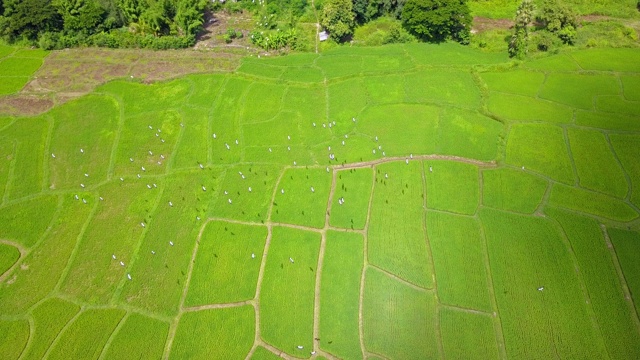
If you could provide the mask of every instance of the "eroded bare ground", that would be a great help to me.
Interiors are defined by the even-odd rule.
[[[42,113],[57,105],[91,92],[96,86],[118,78],[133,78],[146,83],[170,79],[189,74],[234,70],[239,64],[241,58],[252,52],[246,47],[225,47],[223,48],[208,48],[204,50],[189,49],[160,51],[133,49],[110,49],[92,48],[70,49],[55,51],[45,58],[43,65],[34,75],[30,82],[18,93],[10,96],[0,97],[0,114],[29,116]]]

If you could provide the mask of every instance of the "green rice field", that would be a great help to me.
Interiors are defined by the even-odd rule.
[[[408,44],[377,47],[340,47],[317,54],[247,57],[235,71],[190,75],[148,85],[129,78],[106,82],[90,93],[34,117],[0,117],[0,359],[640,359],[640,51],[628,49],[584,49],[513,64],[503,53],[488,53],[453,44]],[[30,79],[48,53],[0,46],[0,96],[16,92]]]

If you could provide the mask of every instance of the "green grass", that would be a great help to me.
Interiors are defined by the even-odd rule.
[[[282,99],[286,89],[283,85],[278,85],[254,82],[250,85],[248,90],[243,99],[238,99],[243,102],[240,109],[241,115],[241,123],[245,124],[250,123],[263,122],[272,119],[282,107]]]
[[[480,76],[491,91],[508,93],[521,95],[525,96],[536,97],[545,79],[545,74],[541,72],[536,72],[528,70],[514,70],[506,72],[489,72],[481,73]]]
[[[171,357],[178,359],[234,359],[246,357],[254,341],[255,325],[254,309],[250,306],[241,306],[233,308],[205,310],[187,313],[181,317],[171,351]],[[211,339],[216,339],[216,346],[210,346]]]
[[[33,199],[17,203],[0,208],[0,221],[3,225],[0,229],[0,238],[10,240],[26,247],[31,247],[43,236],[52,219],[56,214],[58,207],[58,197],[51,195],[39,196]],[[25,224],[29,224],[29,226],[22,226]]]
[[[227,76],[223,74],[201,74],[197,75],[193,75],[186,77],[192,84],[192,90],[188,97],[188,101],[189,105],[201,108],[208,109],[212,108],[217,97],[220,92],[223,85],[227,78]],[[200,119],[192,119],[196,121]]]
[[[325,169],[296,167],[285,170],[280,181],[277,186],[275,198],[271,216],[273,221],[278,222],[307,226],[317,228],[321,228],[325,225],[326,208],[330,191],[331,183],[331,174],[326,172]]]
[[[624,172],[612,152],[605,136],[599,131],[579,129],[568,129],[568,136],[571,147],[572,157],[574,161],[580,185],[588,189],[605,193],[620,198],[624,198],[629,191]]]
[[[280,78],[285,81],[293,82],[310,83],[318,83],[324,81],[324,76],[323,72],[319,69],[314,67],[286,67]]]
[[[263,347],[259,346],[258,346],[252,356],[251,359],[260,360],[276,360],[281,359],[280,356],[279,356],[275,354]]]
[[[360,74],[363,70],[363,60],[361,56],[342,55],[334,54],[329,55],[326,53],[316,60],[316,65],[324,72],[326,79],[332,79],[348,77]]]
[[[107,179],[108,168],[104,166],[110,159],[118,126],[120,114],[119,104],[111,97],[94,95],[81,98],[56,109],[50,114],[55,118],[55,125],[52,132],[49,150],[56,157],[48,156],[49,172],[49,180],[55,189],[69,189],[82,190],[80,183],[88,187],[101,183]],[[83,114],[81,122],[77,119],[78,114]]]
[[[335,186],[335,190],[332,201],[331,208],[330,225],[336,227],[355,229],[364,229],[366,221],[373,180],[373,170],[366,168],[362,169],[357,169],[338,171]],[[344,199],[345,203],[340,203],[340,199]]]
[[[135,359],[156,359],[161,358],[164,350],[164,345],[166,341],[170,324],[134,313],[124,319],[124,324],[118,331],[105,353],[105,359],[122,359],[126,358]]]
[[[260,296],[260,328],[263,340],[287,353],[299,356],[308,354],[308,350],[300,350],[296,346],[302,346],[306,349],[312,349],[313,336],[314,290],[321,234],[283,227],[274,227],[265,269]]]
[[[637,298],[640,293],[640,268],[634,254],[637,254],[640,242],[638,232],[624,230],[613,228],[608,228],[607,231],[612,243],[627,285],[632,296],[633,302],[635,307],[636,313],[640,312],[640,300]]]
[[[48,358],[51,359],[63,359],[80,358],[97,359],[103,350],[104,346],[114,330],[125,314],[125,311],[120,309],[89,309],[84,311],[73,321],[69,327],[64,330],[51,349]]]
[[[629,305],[625,300],[620,281],[609,250],[606,245],[600,228],[596,221],[567,212],[553,209],[549,209],[545,211],[559,222],[572,246],[583,280],[588,292],[591,306],[594,312],[602,335],[610,357],[617,359],[631,359],[640,357],[640,349],[637,345],[640,341],[640,334],[633,319],[635,315],[631,312]],[[625,249],[620,249],[622,256],[629,256]]]
[[[532,170],[547,176],[554,180],[569,184],[574,184],[574,178],[566,143],[561,128],[552,125],[542,124],[519,124],[512,126],[508,139],[506,150],[506,162],[519,167],[525,166],[525,169]]]
[[[538,358],[558,357],[563,358],[602,358],[607,356],[602,339],[593,327],[578,276],[575,271],[571,256],[558,231],[551,222],[543,218],[520,215],[493,210],[484,209],[479,212],[486,236],[495,296],[500,316],[507,357],[512,358],[522,358],[534,354]],[[580,333],[574,330],[580,328]]]
[[[436,298],[431,292],[417,290],[402,284],[376,269],[369,268],[366,272],[363,308],[364,343],[366,350],[383,355],[388,358],[408,359],[429,358],[438,358],[437,334],[436,329]]]
[[[180,300],[185,284],[188,270],[199,229],[203,224],[210,197],[201,188],[203,183],[208,191],[216,192],[218,185],[215,179],[219,174],[208,169],[197,174],[168,176],[156,209],[152,215],[138,252],[131,258],[132,266],[126,267],[133,280],[124,282],[119,298],[122,302],[156,313],[173,315],[177,313]]]
[[[618,113],[633,116],[640,116],[640,102],[636,101],[634,102],[625,100],[620,96],[601,96],[596,99],[596,108],[601,111],[607,112]]]
[[[209,222],[202,235],[192,274],[191,283],[185,302],[186,306],[194,306],[210,304],[237,302],[252,299],[256,293],[256,287],[267,231],[266,227],[242,225],[220,221]]]
[[[619,76],[622,83],[623,93],[625,100],[632,101],[640,101],[640,76]]]
[[[235,144],[235,140],[239,140],[240,134],[240,118],[241,108],[238,107],[238,101],[244,97],[251,83],[250,81],[245,80],[238,78],[230,78],[223,86],[217,99],[212,112],[213,113],[209,128],[212,134],[206,136],[211,137],[210,153],[209,156],[215,163],[227,164],[239,162],[241,158],[241,152]],[[212,138],[213,133],[217,135],[217,139]],[[225,144],[229,145],[229,149],[226,148]]]
[[[362,78],[355,78],[333,83],[327,86],[328,96],[328,120],[334,120],[348,123],[353,117],[358,118],[360,114],[368,104],[368,96],[365,87],[364,82]]]
[[[428,208],[433,209],[471,215],[475,213],[479,202],[479,187],[478,182],[479,174],[478,167],[474,165],[458,162],[431,160],[424,160],[424,169],[426,181],[426,203]]]
[[[610,134],[610,140],[611,144],[619,160],[630,179],[631,183],[631,192],[630,201],[635,205],[640,207],[640,165],[637,160],[640,156],[640,136],[636,135],[614,134]]]
[[[557,74],[550,74],[547,77],[543,87],[539,94],[541,98],[549,100],[577,108],[588,110],[594,109],[594,101],[597,96],[602,95],[619,95],[621,91],[620,85],[618,80],[615,76],[605,75]],[[580,89],[580,91],[571,91],[574,89]]]
[[[574,71],[581,70],[581,67],[579,65],[570,54],[559,54],[550,56],[534,59],[529,60],[524,64],[526,68],[537,70],[550,71]]]
[[[463,46],[456,43],[426,44],[415,43],[417,44],[407,44],[402,47],[417,65],[441,65],[445,66],[480,65],[486,65],[503,63],[507,61],[507,56],[505,52],[495,53],[487,53],[479,52],[467,46]]]
[[[549,200],[549,204],[567,209],[575,210],[607,219],[624,222],[633,220],[638,217],[638,213],[626,203],[620,200],[601,193],[586,190],[555,183],[552,188]]]
[[[634,48],[620,48],[618,49],[591,49],[572,52],[570,55],[580,66],[583,70],[617,71],[622,72],[640,72],[640,54]]]
[[[440,114],[440,120],[438,124],[438,130],[436,138],[437,147],[435,152],[439,154],[452,155],[488,161],[496,158],[498,150],[499,139],[503,131],[503,126],[501,123],[474,111],[469,111],[449,108],[443,110]]]
[[[488,207],[505,210],[531,214],[535,211],[541,202],[548,185],[544,179],[534,175],[520,171],[508,168],[499,168],[497,169],[486,169],[481,171],[482,181],[482,204]]]
[[[404,78],[400,75],[385,75],[387,76],[371,77],[367,77],[364,82],[367,93],[370,99],[373,104],[402,103],[406,96],[405,91]]]
[[[183,169],[194,168],[202,164],[206,165],[208,160],[207,158],[209,149],[209,139],[211,136],[208,132],[209,116],[210,110],[198,107],[185,107],[180,111],[181,123],[183,125],[179,131],[179,139],[176,145],[175,151],[170,158],[163,154],[164,158],[156,159],[160,161],[170,162],[172,168],[177,169]]]
[[[465,71],[458,71],[441,70],[437,71],[421,72],[405,75],[405,81],[406,101],[413,103],[439,104],[443,105],[448,104],[455,104],[459,107],[472,108],[477,108],[480,104],[481,99],[480,92],[473,79],[470,73]]]
[[[71,254],[77,242],[83,226],[89,216],[91,208],[80,201],[74,200],[71,195],[66,195],[62,205],[60,214],[42,243],[26,256],[23,263],[28,266],[28,271],[16,270],[9,278],[13,280],[11,284],[5,283],[0,284],[0,312],[6,314],[16,314],[25,312],[28,308],[42,299],[55,287],[68,263]],[[89,201],[94,200],[90,196]]]
[[[439,318],[444,354],[445,358],[454,359],[495,359],[499,358],[499,353],[492,318],[486,315],[469,313],[447,308],[442,308],[439,313]]]
[[[22,76],[13,76],[11,77],[0,77],[1,82],[0,85],[0,96],[5,95],[16,93],[22,89],[28,81],[30,77]]]
[[[368,230],[368,252],[367,256],[370,263],[411,283],[426,288],[432,288],[432,271],[429,265],[429,257],[423,225],[424,217],[423,198],[425,193],[422,176],[422,163],[418,161],[411,161],[408,165],[403,162],[394,162],[375,166],[376,178],[370,216],[370,222]],[[384,174],[389,174],[387,179]]]
[[[0,320],[0,335],[3,340],[0,344],[0,352],[5,360],[6,359],[17,360],[23,352],[29,338],[29,323],[25,320],[16,320],[14,321]]]
[[[468,3],[469,7],[473,16],[478,16],[496,19],[509,19],[513,18],[519,3],[517,0],[473,0]]]
[[[320,345],[322,349],[334,355],[344,359],[353,359],[362,358],[359,335],[359,293],[364,251],[362,235],[344,232],[331,231],[327,233],[321,280],[320,297],[320,328],[319,335],[321,339]]]
[[[271,79],[276,79],[280,77],[285,69],[284,67],[276,66],[269,65],[262,61],[257,59],[248,58],[243,61],[241,65],[237,70],[237,72],[258,77],[270,78]]]
[[[32,58],[17,57],[8,57],[0,60],[0,77],[11,76],[29,76],[33,74],[42,64],[42,59]]]
[[[4,274],[8,270],[16,263],[20,257],[20,251],[15,247],[11,245],[5,244],[0,243],[0,275]]]
[[[563,105],[552,102],[526,96],[515,95],[495,92],[491,92],[487,106],[489,111],[497,116],[510,120],[519,121],[537,121],[553,123],[568,123],[572,121],[573,112],[571,108]]]
[[[148,85],[140,84],[122,80],[110,82],[97,88],[95,92],[103,92],[115,95],[116,97],[120,99],[124,108],[124,115],[128,117],[141,114],[160,110],[156,104],[163,103],[162,109],[177,108],[183,105],[184,99],[190,92],[192,88],[192,83],[187,79],[180,79],[168,82],[164,82]],[[152,120],[151,116],[145,119]],[[157,126],[153,122],[151,125]],[[144,123],[144,128],[148,125]]]
[[[42,359],[44,355],[62,329],[80,310],[79,306],[57,298],[50,298],[41,303],[31,312],[34,320],[34,337],[31,342],[24,355],[23,359]]]
[[[441,303],[488,312],[492,311],[485,263],[484,246],[479,224],[476,219],[438,212],[430,211],[427,215],[427,231],[433,255],[436,278],[438,289],[438,296]]]
[[[581,110],[575,112],[575,121],[576,125],[598,128],[603,129],[617,130],[640,131],[640,122],[637,117],[627,115],[610,113],[579,111]]]

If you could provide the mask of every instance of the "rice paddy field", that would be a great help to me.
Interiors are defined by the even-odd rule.
[[[640,359],[640,51],[628,49],[579,50],[514,64],[503,54],[491,54],[456,45],[409,44],[366,48],[338,48],[321,53],[243,59],[235,71],[192,75],[147,85],[129,78],[107,82],[88,94],[33,117],[0,116],[0,355],[2,359],[589,359]],[[0,47],[0,94],[14,93],[36,71],[46,53]]]

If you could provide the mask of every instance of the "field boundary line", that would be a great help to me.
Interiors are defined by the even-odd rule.
[[[177,330],[178,325],[183,313],[184,313],[183,308],[187,293],[189,288],[196,257],[202,235],[209,221],[207,220],[202,224],[195,241],[190,261],[188,267],[187,276],[180,299],[178,308],[178,312],[170,323],[167,339],[162,358],[168,360],[170,353]]]
[[[13,246],[17,248],[20,253],[20,258],[24,257],[28,251],[28,249],[24,246],[23,245],[18,243],[11,240],[3,239],[0,238],[0,244],[3,244]]]
[[[108,351],[111,344],[112,343],[122,327],[123,327],[130,315],[128,311],[120,320],[104,345],[102,349],[98,359],[96,360],[103,360],[105,357]]]
[[[609,133],[602,131],[608,146],[616,161],[623,173],[627,184],[627,193],[624,198],[625,202],[631,203],[631,199],[633,188],[633,184],[627,170],[624,167],[621,162],[617,153],[610,140]]]
[[[394,274],[389,271],[377,266],[378,265],[370,264],[370,263],[366,265],[366,267],[370,267],[375,269],[383,273],[392,279],[397,281],[398,282],[415,290],[422,292],[430,293],[431,292],[435,293],[437,289],[429,289],[421,287],[410,282]]]
[[[568,131],[567,126],[561,126],[562,131],[563,133],[563,137],[571,165],[574,178],[574,187],[581,187],[580,182],[580,178],[577,172],[577,168],[575,164],[574,157],[571,148],[571,143],[568,135]]]
[[[204,310],[221,309],[239,307],[243,306],[248,305],[254,306],[254,302],[251,298],[251,300],[247,300],[238,302],[226,303],[212,304],[202,305],[190,307],[183,308],[181,309],[183,313],[203,311]]]
[[[49,164],[50,158],[47,154],[51,154],[50,149],[51,143],[51,139],[53,135],[53,131],[55,124],[55,120],[48,116],[47,117],[48,127],[47,136],[45,140],[43,155],[42,172],[42,192],[46,192],[49,187],[50,186],[46,185],[51,183],[50,178],[50,168]]]
[[[119,112],[118,127],[114,138],[111,152],[110,157],[109,165],[107,169],[107,180],[110,180],[113,176],[116,159],[122,131],[125,122],[124,105],[124,101],[119,97],[114,96],[109,94],[104,94],[111,97],[118,104]]]
[[[24,359],[24,358],[27,354],[33,343],[35,332],[36,331],[35,326],[35,321],[32,314],[30,313],[29,313],[26,319],[28,321],[29,327],[29,338],[28,336],[27,342],[23,348],[18,358],[18,360]]]
[[[45,353],[42,358],[43,359],[48,359],[48,358],[50,354],[56,346],[62,336],[65,334],[69,327],[71,327],[75,322],[85,311],[85,309],[81,307],[75,315],[66,323],[53,340],[47,349]]]
[[[495,294],[495,287],[491,270],[489,253],[488,250],[488,243],[485,231],[484,225],[478,216],[475,220],[478,224],[483,247],[483,257],[490,300],[493,310],[493,321],[492,321],[495,334],[495,339],[501,359],[507,359],[506,346],[503,331],[501,319],[499,315],[499,311]]]
[[[9,199],[9,195],[13,178],[15,173],[15,168],[17,160],[17,140],[12,140],[13,147],[12,154],[12,158],[9,165],[6,182],[4,187],[4,191],[2,201],[2,206],[6,206]]]
[[[221,95],[226,87],[229,81],[230,76],[225,76],[220,87],[207,112],[207,132],[206,136],[207,140],[207,164],[211,165],[213,161],[213,154],[212,125],[214,118],[215,107],[219,104]]]
[[[639,315],[634,305],[633,299],[627,284],[625,276],[620,265],[616,250],[609,236],[607,228],[604,224],[599,224],[604,237],[606,245],[610,252],[613,264],[615,268],[620,282],[620,286],[625,298],[627,304],[630,310],[631,314],[635,315],[631,320],[636,324],[636,328],[640,334],[640,320]]]

